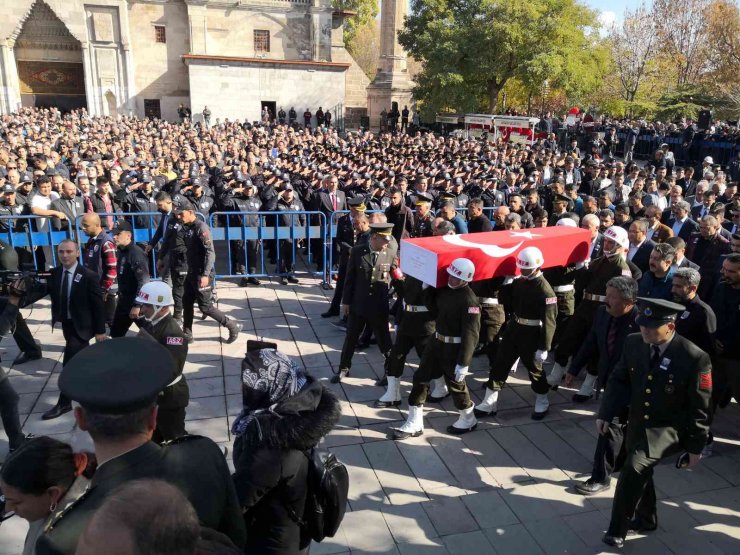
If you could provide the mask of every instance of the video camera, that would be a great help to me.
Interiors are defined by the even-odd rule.
[[[0,296],[8,296],[10,293],[10,288],[17,280],[22,279],[26,280],[27,284],[27,289],[31,282],[41,279],[47,279],[51,277],[51,273],[36,270],[28,271],[6,270],[0,270]]]

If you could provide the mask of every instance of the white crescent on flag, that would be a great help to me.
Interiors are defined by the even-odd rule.
[[[503,248],[496,245],[486,245],[465,240],[459,235],[446,235],[442,238],[447,242],[457,246],[473,248],[477,248],[490,257],[495,258],[502,258],[510,255],[515,252],[523,245],[524,241],[521,241],[516,245],[510,248]]]

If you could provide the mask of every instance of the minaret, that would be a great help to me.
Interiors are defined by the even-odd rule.
[[[407,105],[410,111],[412,107],[412,97],[411,92],[413,85],[408,76],[406,60],[406,53],[398,42],[398,32],[404,24],[404,19],[407,14],[407,0],[382,0],[381,13],[381,23],[380,68],[374,80],[368,87],[368,113],[370,120],[370,128],[375,129],[379,128],[379,116],[382,111],[391,112],[392,102],[397,102],[399,112]]]

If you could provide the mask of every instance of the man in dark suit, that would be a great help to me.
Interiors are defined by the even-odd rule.
[[[674,260],[671,267],[674,272],[679,269],[684,268],[690,268],[698,270],[699,266],[690,260],[685,256],[686,244],[682,238],[678,237],[672,237],[667,240],[665,244],[669,245],[674,248]]]
[[[637,283],[633,278],[619,276],[613,278],[607,283],[605,304],[598,308],[589,334],[576,355],[565,378],[565,384],[569,385],[585,366],[588,372],[581,388],[588,391],[579,391],[574,397],[574,401],[589,400],[594,386],[598,392],[607,382],[609,375],[619,359],[627,336],[640,330],[635,321],[636,314]],[[614,423],[610,422],[608,432],[598,437],[591,477],[575,486],[576,491],[584,495],[592,495],[610,488],[610,476],[616,469],[616,461],[622,446],[624,428],[626,427],[627,415],[625,410]],[[598,356],[598,363],[594,370],[588,361]]]
[[[392,233],[393,224],[385,223],[371,224],[370,244],[356,246],[351,250],[348,262],[342,301],[343,312],[348,315],[347,332],[342,349],[339,370],[332,378],[332,383],[338,383],[349,374],[353,354],[359,337],[366,325],[374,332],[379,349],[386,359],[392,346],[388,329],[389,311],[389,285],[396,270],[395,253],[388,247],[393,238]]]
[[[60,265],[52,269],[48,283],[38,283],[38,288],[32,298],[37,299],[47,294],[51,297],[52,329],[57,322],[61,323],[65,342],[63,361],[63,369],[74,356],[87,346],[93,337],[98,342],[106,339],[105,319],[102,289],[97,274],[78,263],[77,256],[79,251],[77,245],[74,241],[67,239],[57,245],[57,254]],[[56,418],[71,410],[71,401],[61,392],[57,404],[42,415],[42,419],[46,420]]]
[[[185,436],[161,447],[151,441],[157,419],[156,403],[160,393],[167,386],[175,372],[175,358],[160,344],[147,338],[125,337],[110,340],[100,345],[95,345],[75,359],[58,381],[62,393],[81,405],[75,408],[75,420],[80,429],[89,432],[93,440],[99,465],[87,491],[75,501],[53,511],[43,535],[37,540],[35,553],[39,555],[73,555],[81,534],[94,513],[119,485],[129,481],[145,478],[162,479],[177,487],[191,503],[201,524],[228,536],[241,550],[246,540],[245,526],[238,499],[226,462],[219,447],[210,439],[195,435]]]
[[[641,218],[634,221],[629,228],[628,233],[630,243],[627,254],[627,260],[635,264],[643,274],[649,269],[649,259],[655,243],[647,238],[647,231],[649,224],[646,219]]]
[[[580,222],[580,227],[588,230],[591,234],[591,238],[589,254],[589,259],[594,260],[603,254],[603,235],[599,232],[600,222],[599,217],[594,214],[588,214],[583,217]]]
[[[53,200],[51,204],[51,209],[63,213],[66,217],[64,220],[56,217],[52,218],[53,227],[57,230],[70,230],[73,237],[76,232],[76,223],[77,217],[85,214],[85,208],[81,197],[77,195],[77,188],[71,181],[65,181],[63,184],[60,198]]]
[[[641,533],[657,529],[657,512],[653,473],[654,468],[663,458],[683,452],[688,452],[686,465],[691,468],[698,463],[707,440],[712,382],[712,368],[710,357],[691,342],[675,333],[677,315],[686,308],[670,301],[638,298],[640,334],[630,335],[625,342],[621,357],[611,373],[600,408],[596,425],[599,435],[608,433],[610,424],[629,406],[629,423],[626,438],[626,459],[617,482],[609,528],[602,540],[608,545],[622,547],[628,529]]]
[[[701,298],[710,298],[717,282],[720,265],[720,256],[730,253],[730,242],[719,233],[720,225],[714,216],[705,216],[700,223],[700,229],[698,233],[693,234],[687,244],[686,256],[698,265],[702,278],[698,293]]]
[[[674,236],[679,237],[685,241],[688,241],[692,233],[697,232],[699,227],[697,222],[690,218],[690,204],[685,201],[677,201],[671,208],[673,216],[666,222],[666,226],[672,230]]]
[[[716,193],[712,190],[706,190],[702,196],[702,203],[691,208],[691,217],[696,221],[700,221],[704,216],[709,215],[712,206],[716,200]]]

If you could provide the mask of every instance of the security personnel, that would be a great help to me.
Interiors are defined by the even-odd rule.
[[[235,188],[225,188],[220,199],[221,209],[225,211],[242,212],[241,216],[229,216],[229,226],[243,226],[252,230],[257,233],[260,226],[260,217],[257,213],[263,208],[262,200],[255,194],[257,189],[251,179],[247,178]],[[232,263],[236,274],[250,274],[250,276],[241,279],[240,286],[245,287],[249,285],[261,285],[260,281],[251,274],[257,273],[257,267],[259,260],[259,239],[249,239],[245,241],[239,239],[230,241]]]
[[[582,263],[566,266],[557,266],[543,270],[546,279],[553,289],[558,299],[558,312],[556,329],[553,340],[553,346],[557,346],[559,340],[567,325],[568,321],[573,314],[575,309],[575,282],[578,275],[578,270],[586,266]],[[578,227],[572,218],[566,217],[557,221],[556,226],[573,227]]]
[[[184,201],[175,208],[175,215],[183,227],[177,233],[182,235],[186,253],[188,270],[185,280],[183,300],[183,331],[188,343],[193,342],[192,329],[194,310],[194,303],[197,302],[201,311],[205,316],[213,318],[229,331],[228,339],[223,342],[227,344],[233,343],[238,337],[243,325],[228,318],[213,305],[213,285],[215,258],[215,252],[208,226],[203,222],[197,219],[194,207],[188,201]]]
[[[286,113],[282,107],[281,107],[279,111],[278,112],[278,121],[280,125],[284,125],[286,121]]]
[[[294,125],[297,119],[297,114],[294,108],[295,107],[291,107],[288,114],[288,121],[290,126]]]
[[[556,324],[557,310],[557,297],[540,269],[544,263],[543,253],[536,247],[525,247],[517,256],[516,266],[521,270],[521,277],[517,279],[508,278],[508,282],[499,290],[499,299],[511,312],[511,320],[502,335],[502,340],[490,372],[483,402],[475,407],[475,417],[494,416],[497,412],[498,394],[505,384],[514,363],[519,359],[528,371],[532,389],[536,395],[535,405],[532,420],[543,420],[549,409],[548,391],[549,387],[542,366],[551,347]]]
[[[278,225],[282,227],[305,226],[306,220],[305,214],[290,214],[287,212],[299,212],[305,209],[300,199],[295,196],[293,187],[288,181],[282,188],[281,193],[275,206],[276,212],[283,213],[278,219]],[[294,244],[291,238],[279,239],[279,261],[278,272],[282,274],[281,281],[281,285],[294,284],[300,283],[294,274]]]
[[[418,370],[414,373],[409,400],[409,411],[405,423],[399,428],[393,428],[393,439],[401,440],[422,435],[424,430],[423,417],[423,405],[427,398],[431,381],[439,377],[444,377],[456,408],[459,412],[459,418],[447,428],[449,434],[460,435],[476,429],[477,421],[473,413],[474,407],[465,380],[478,339],[480,328],[480,307],[477,296],[469,286],[474,277],[475,267],[470,259],[459,258],[454,260],[446,270],[449,275],[447,287],[438,289],[430,300],[428,308],[436,313],[436,332],[425,349]]]
[[[398,324],[395,340],[386,364],[387,378],[387,389],[385,393],[374,405],[378,408],[399,406],[401,402],[400,385],[400,379],[403,374],[406,358],[411,349],[415,348],[420,360],[425,349],[435,331],[435,313],[429,310],[428,305],[433,305],[433,301],[429,297],[434,295],[435,288],[424,288],[422,282],[413,276],[406,276],[402,279],[395,282],[396,292],[402,300],[400,320]]]
[[[358,245],[352,248],[347,265],[347,272],[342,300],[343,313],[347,315],[347,331],[341,353],[339,369],[331,378],[332,383],[338,383],[349,374],[353,355],[359,337],[366,326],[372,330],[375,336],[380,352],[387,358],[392,346],[388,328],[389,314],[389,288],[391,280],[398,277],[396,254],[389,247],[393,238],[392,234],[393,224],[385,223],[370,224],[370,240],[368,244]]]
[[[139,308],[135,301],[138,291],[149,281],[150,277],[147,257],[142,249],[133,242],[133,233],[131,224],[120,218],[113,230],[113,239],[117,247],[117,263],[118,297],[116,309],[110,331],[111,337],[121,337],[125,335],[132,323],[139,318]]]
[[[611,226],[604,233],[604,254],[589,264],[581,277],[577,278],[583,281],[584,292],[583,299],[578,305],[568,323],[556,348],[554,357],[555,363],[551,372],[547,379],[553,389],[557,389],[566,370],[569,358],[576,353],[592,324],[596,310],[605,302],[606,283],[613,277],[621,276],[628,277],[634,277],[625,257],[629,242],[626,229],[616,226]]]
[[[174,318],[182,321],[183,307],[183,299],[185,279],[188,272],[186,248],[182,231],[183,227],[181,222],[175,216],[175,206],[168,193],[160,193],[157,197],[157,203],[158,209],[163,215],[155,235],[149,243],[148,248],[155,246],[157,236],[161,237],[162,243],[157,259],[157,274],[167,281],[171,282],[172,291],[174,302]]]
[[[185,435],[185,410],[189,402],[189,389],[183,371],[188,351],[188,342],[182,330],[170,312],[173,300],[170,287],[164,281],[153,281],[144,285],[138,293],[136,300],[143,323],[139,333],[139,337],[152,338],[165,347],[173,357],[175,363],[169,384],[157,398],[158,411],[157,418],[157,426],[153,436],[153,441],[160,443],[174,440]]]
[[[596,425],[599,435],[607,432],[610,423],[629,405],[629,422],[626,439],[626,460],[620,473],[613,502],[610,524],[603,541],[610,546],[621,547],[629,529],[641,533],[657,529],[656,495],[653,480],[653,469],[663,458],[683,452],[687,453],[685,464],[691,468],[698,463],[707,440],[712,380],[710,357],[688,340],[675,333],[677,315],[685,310],[684,306],[661,299],[638,298],[640,335],[634,334],[627,337],[621,358],[610,375],[601,404]]]
[[[108,340],[82,351],[71,360],[60,377],[59,386],[64,395],[80,404],[75,409],[76,424],[83,430],[91,432],[99,465],[86,493],[72,503],[55,508],[35,546],[37,555],[74,555],[80,535],[93,514],[118,486],[132,480],[153,478],[165,480],[178,487],[192,504],[201,524],[228,536],[236,546],[242,547],[247,539],[244,521],[228,466],[219,447],[210,439],[195,435],[185,436],[162,447],[149,440],[154,430],[156,400],[175,372],[175,362],[168,350],[153,341],[138,337],[125,337]],[[112,427],[121,433],[110,434]]]
[[[416,209],[414,219],[414,227],[413,236],[418,238],[432,236],[433,233],[432,228],[434,217],[430,209],[433,201],[432,196],[427,193],[418,193],[415,202]]]

